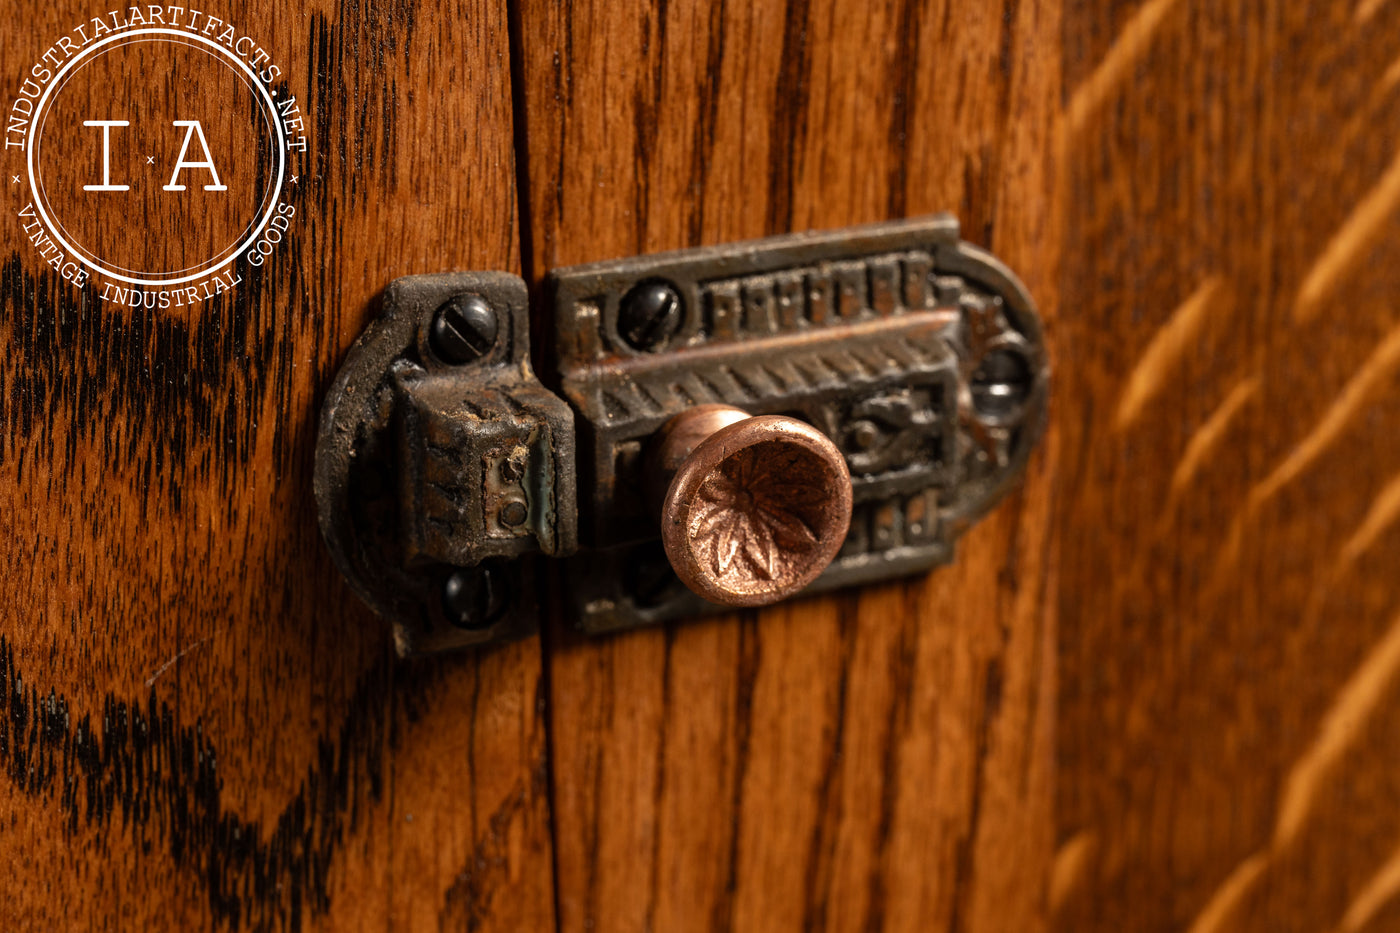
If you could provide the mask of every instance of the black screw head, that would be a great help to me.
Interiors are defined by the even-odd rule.
[[[652,280],[638,283],[623,299],[619,308],[618,331],[628,344],[639,350],[656,349],[677,332],[682,322],[683,310],[679,293],[670,283],[658,280]]]
[[[528,508],[525,503],[518,500],[510,500],[503,505],[499,513],[499,519],[501,523],[509,527],[517,527],[523,524],[528,517]]]
[[[499,327],[496,313],[486,301],[476,295],[460,295],[448,300],[435,313],[429,329],[429,344],[433,353],[444,362],[454,365],[459,365],[474,362],[489,354],[496,344]]]
[[[449,622],[459,628],[478,631],[488,628],[501,618],[508,607],[510,597],[505,571],[489,562],[474,568],[453,570],[443,584],[443,610]]]
[[[984,417],[994,419],[1008,417],[1020,409],[1030,392],[1032,382],[1030,366],[1023,353],[1000,348],[985,355],[971,378],[971,392],[973,405],[977,412]]]

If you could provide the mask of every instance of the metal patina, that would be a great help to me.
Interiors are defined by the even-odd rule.
[[[1049,371],[1038,318],[1024,286],[993,256],[960,240],[955,218],[941,215],[837,231],[794,235],[556,270],[544,284],[555,325],[554,344],[536,379],[529,364],[525,284],[505,273],[417,276],[395,282],[385,294],[383,315],[354,348],[325,403],[315,484],[323,532],[340,567],[371,606],[393,622],[401,653],[419,653],[521,635],[537,628],[542,582],[563,579],[564,614],[585,632],[625,628],[923,571],[951,559],[956,537],[997,502],[1022,470],[1045,423]]]

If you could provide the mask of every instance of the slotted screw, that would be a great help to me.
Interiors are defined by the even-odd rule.
[[[1028,363],[1022,354],[1007,350],[995,350],[985,356],[973,375],[971,382],[971,393],[974,407],[982,415],[993,418],[1006,416],[1018,410],[1028,396],[1031,386],[1031,377]]]
[[[429,330],[429,341],[432,351],[445,363],[459,365],[475,362],[490,353],[496,342],[499,328],[496,313],[482,298],[474,295],[460,295],[448,300],[436,311]]]
[[[442,597],[443,610],[450,623],[459,628],[477,630],[488,628],[502,616],[509,601],[509,594],[504,572],[489,562],[476,568],[455,570],[447,578],[443,586]]]
[[[682,323],[683,311],[680,296],[671,283],[654,280],[640,283],[627,293],[620,307],[618,323],[619,333],[627,343],[639,350],[655,349],[676,333]]]

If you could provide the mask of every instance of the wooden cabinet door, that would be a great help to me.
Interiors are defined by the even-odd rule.
[[[209,10],[236,30],[235,47],[248,35],[281,71],[267,88],[296,98],[306,118],[307,151],[293,152],[278,202],[296,207],[285,241],[230,291],[186,307],[126,308],[102,297],[95,280],[79,291],[48,266],[23,227],[27,162],[6,149],[7,210],[0,234],[0,506],[5,538],[0,603],[0,930],[551,929],[554,919],[541,656],[538,640],[412,666],[396,664],[385,627],[354,598],[333,566],[317,530],[310,475],[320,401],[346,350],[373,316],[376,296],[393,277],[454,267],[520,269],[507,18],[502,2],[278,3],[229,1]],[[227,68],[178,62],[155,40],[133,50],[116,93],[95,82],[74,89],[99,120],[128,120],[112,131],[111,182],[162,190],[179,152],[154,131],[197,112],[216,150],[215,121],[245,98],[216,80]],[[109,7],[65,0],[10,5],[0,43],[6,90],[21,98],[20,81],[61,38],[102,40],[91,20]],[[96,130],[75,119],[46,128],[45,145],[83,155],[93,176],[101,172]],[[199,234],[161,213],[163,226],[138,213],[127,218],[126,235],[162,242]],[[187,187],[208,180],[204,169],[186,169]]]
[[[20,0],[0,33],[6,210],[0,251],[0,930],[882,930],[1212,933],[1400,929],[1400,840],[1397,411],[1400,4],[1379,0],[1221,4],[1203,0],[1005,0],[628,0],[223,0],[191,29],[193,10]],[[536,638],[425,661],[396,661],[387,628],[355,599],[320,543],[310,485],[319,406],[329,382],[394,277],[450,269],[512,270],[535,286],[551,268],[598,259],[947,210],[1024,278],[1040,309],[1053,362],[1051,425],[1019,488],[960,542],[956,562],[925,576],[711,619],[586,638],[558,611]],[[218,141],[240,126],[305,135],[279,185],[253,150],[232,152],[228,188],[253,179],[292,211],[276,243],[229,288],[147,306],[119,276],[75,286],[73,252],[44,242],[31,202],[65,201],[81,236],[117,256],[196,256],[226,221],[180,173],[205,182],[194,119]],[[134,30],[170,27],[181,48],[131,47],[61,85],[42,139],[67,188],[32,180],[26,111],[82,48]]]
[[[1058,448],[1053,537],[1058,584],[1057,849],[1051,902],[1062,930],[1221,933],[1308,930],[1400,930],[1400,734],[1399,435],[1400,297],[1400,138],[1400,4],[1376,1],[1244,4],[1150,0],[1067,5],[1058,165],[1062,269],[1061,313],[1055,336]]]
[[[560,628],[546,635],[559,922],[563,930],[1033,930],[1042,923],[1051,838],[1054,625],[1048,609],[1053,434],[1036,457],[1025,485],[960,543],[957,563],[932,575],[777,607],[601,639],[579,639]],[[794,2],[616,4],[602,0],[520,3],[527,276],[583,261],[956,209],[966,236],[993,249],[1025,277],[1054,333],[1058,284],[1050,191],[1053,118],[1058,104],[1057,11],[1040,2],[989,13],[985,4]]]

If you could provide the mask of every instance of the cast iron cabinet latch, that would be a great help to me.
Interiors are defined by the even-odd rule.
[[[1023,468],[1044,426],[1048,373],[1039,320],[1025,288],[997,258],[960,240],[956,218],[938,216],[557,269],[545,282],[555,328],[544,383],[530,367],[528,289],[521,278],[503,273],[452,273],[399,278],[385,291],[382,314],[357,341],[325,400],[316,457],[315,489],[322,532],[337,563],[359,595],[392,623],[401,655],[428,653],[528,634],[538,628],[542,588],[562,580],[565,604],[580,629],[598,633],[914,573],[951,559],[956,537],[996,502]]]

